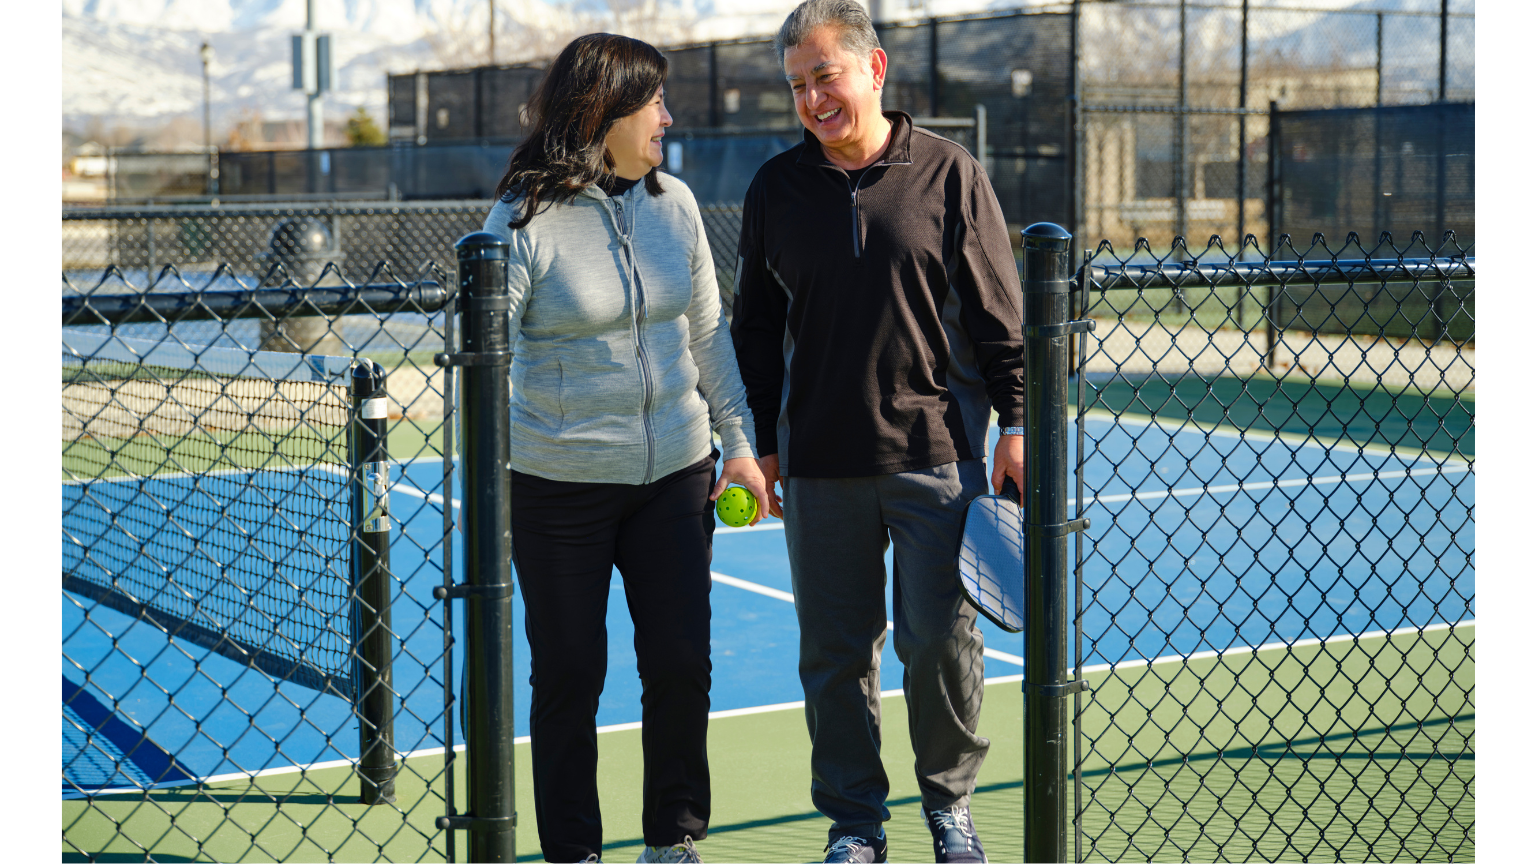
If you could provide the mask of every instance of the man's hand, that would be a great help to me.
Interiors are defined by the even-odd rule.
[[[759,461],[748,456],[724,460],[721,475],[708,499],[715,502],[733,481],[744,487],[755,496],[758,502],[758,512],[748,525],[755,525],[768,512],[776,516],[780,515],[776,504],[770,503],[772,481],[766,482],[764,473],[760,470]],[[774,459],[774,480],[777,480],[777,455]]]
[[[783,519],[781,495],[775,491],[775,485],[780,483],[779,461],[777,453],[764,456],[758,459],[758,464],[765,482],[769,495],[767,502],[767,511],[770,515]]]
[[[1001,493],[1005,476],[1013,477],[1022,497],[1025,491],[1024,472],[1024,464],[1025,452],[1024,435],[1001,435],[994,451],[991,484],[995,494]],[[1023,506],[1023,500],[1019,503]]]

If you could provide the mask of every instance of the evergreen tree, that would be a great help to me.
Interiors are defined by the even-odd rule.
[[[359,106],[354,114],[348,118],[346,125],[346,136],[349,146],[379,146],[387,143],[387,136],[378,126],[364,106]]]

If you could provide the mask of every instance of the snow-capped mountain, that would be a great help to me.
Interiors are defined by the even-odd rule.
[[[305,27],[306,0],[62,0],[64,78],[62,111],[65,127],[78,126],[94,116],[117,122],[149,123],[177,116],[197,117],[203,104],[199,46],[206,40],[214,51],[210,74],[215,127],[221,127],[243,115],[259,113],[268,119],[296,119],[304,117],[304,96],[291,89],[290,36]],[[331,33],[336,85],[324,100],[327,116],[338,117],[361,105],[383,122],[386,73],[487,63],[487,0],[315,0],[316,30]],[[771,33],[799,0],[496,0],[499,63],[545,56],[570,36],[595,30],[615,30],[665,44]],[[951,14],[1046,3],[1053,0],[879,0],[884,18]]]
[[[202,71],[198,48],[206,40],[214,51],[209,71],[215,128],[222,128],[239,117],[259,114],[269,120],[303,118],[305,98],[291,87],[290,37],[305,27],[306,0],[62,0],[63,121],[66,128],[78,128],[94,116],[110,122],[149,124],[179,116],[199,117],[202,107]],[[381,123],[385,122],[385,74],[414,70],[469,66],[487,62],[487,0],[314,0],[317,30],[332,34],[335,87],[324,99],[327,117],[340,117],[363,105]],[[548,55],[572,35],[601,29],[614,30],[663,44],[770,34],[799,0],[497,0],[497,61],[510,62]],[[865,0],[886,20],[1061,3],[1049,0]],[[1275,5],[1437,12],[1440,0],[1253,0],[1253,8]],[[1306,31],[1307,19],[1291,16],[1294,32],[1256,34],[1256,38],[1294,39],[1293,51],[1325,41]],[[1473,0],[1452,0],[1452,12],[1473,12]],[[1427,17],[1417,36],[1434,35],[1436,19]]]

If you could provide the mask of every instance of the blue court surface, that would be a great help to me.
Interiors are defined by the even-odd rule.
[[[1093,447],[1084,477],[1092,526],[1084,542],[1084,640],[1085,666],[1472,619],[1472,473],[1468,463],[1250,434],[1091,416],[1084,427]],[[123,788],[156,776],[168,781],[237,775],[354,758],[358,751],[356,724],[344,699],[268,676],[69,593],[63,595],[64,691],[75,717],[64,720],[65,789]],[[797,673],[798,634],[782,530],[775,519],[751,529],[718,529],[714,547],[712,708],[719,711],[792,703],[802,698]],[[393,626],[401,641],[394,665],[396,748],[408,752],[443,748],[442,606],[430,593],[441,582],[442,464],[436,460],[396,466]],[[600,727],[639,723],[641,698],[622,583],[615,573],[608,618],[609,674],[597,721]],[[1007,634],[983,620],[989,678],[1022,673],[1023,634]],[[528,657],[520,605],[515,599],[517,735],[527,735]],[[900,666],[889,638],[883,659],[883,687],[900,688]],[[464,644],[461,633],[454,652],[454,681],[459,681]],[[90,750],[76,725],[103,730]]]

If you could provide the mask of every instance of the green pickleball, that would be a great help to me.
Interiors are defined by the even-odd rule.
[[[717,499],[716,506],[717,517],[726,525],[732,527],[741,527],[746,525],[757,515],[758,507],[756,498],[745,488],[738,486],[731,486]]]

